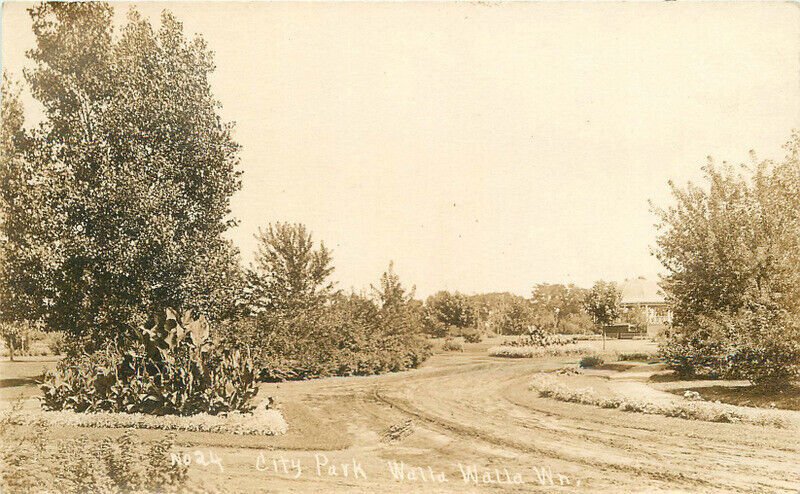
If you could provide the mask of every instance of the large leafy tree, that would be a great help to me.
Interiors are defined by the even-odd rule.
[[[248,274],[249,287],[252,307],[255,311],[271,310],[292,313],[321,306],[333,292],[335,284],[328,279],[334,270],[331,251],[326,248],[323,242],[316,246],[311,234],[303,224],[277,223],[269,225],[266,229],[260,229],[256,237],[259,243],[254,267]]]
[[[583,309],[583,302],[586,296],[587,290],[577,287],[573,284],[566,285],[560,284],[543,284],[536,284],[532,291],[531,301],[534,309],[540,316],[552,316],[553,324],[555,328],[559,328],[562,320],[581,313]]]
[[[477,324],[477,313],[469,298],[458,292],[452,293],[445,291],[440,291],[428,297],[425,302],[425,319],[428,333],[443,337],[451,329],[461,331],[467,328],[474,328]]]
[[[29,9],[37,45],[27,53],[33,67],[24,74],[31,92],[44,108],[44,121],[15,144],[11,153],[20,156],[10,172],[5,168],[3,180],[12,183],[3,196],[2,287],[5,295],[2,308],[5,317],[42,319],[51,329],[64,329],[80,336],[95,330],[108,335],[119,324],[165,306],[196,308],[214,318],[230,315],[241,280],[236,249],[221,234],[232,225],[228,200],[239,187],[238,146],[231,137],[231,125],[223,122],[218,114],[219,104],[212,94],[208,79],[215,66],[210,52],[201,38],[187,40],[178,21],[166,11],[156,29],[133,9],[119,35],[114,36],[111,6],[101,3],[44,3]]]
[[[800,136],[796,132],[787,146],[788,154],[781,163],[753,160],[752,166],[737,170],[730,166],[717,167],[712,161],[705,168],[706,186],[690,184],[683,188],[671,184],[675,203],[666,209],[654,208],[660,219],[656,253],[667,271],[662,284],[674,309],[674,329],[665,349],[668,356],[688,368],[710,366],[716,371],[742,375],[758,383],[785,382],[799,371],[800,355],[800,161],[798,154]]]

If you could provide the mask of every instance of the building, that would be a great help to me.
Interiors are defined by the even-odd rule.
[[[664,295],[657,282],[648,280],[643,277],[627,280],[620,284],[621,298],[621,307],[622,311],[637,309],[643,309],[647,322],[647,333],[649,337],[656,337],[672,322],[672,311],[667,303]]]

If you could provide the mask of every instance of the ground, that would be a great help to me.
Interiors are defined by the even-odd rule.
[[[800,487],[800,439],[785,430],[738,424],[710,423],[603,409],[541,398],[527,389],[533,373],[576,363],[578,357],[543,360],[491,358],[485,354],[486,343],[467,345],[467,351],[437,354],[419,370],[364,378],[334,378],[303,382],[263,385],[262,393],[276,396],[290,426],[290,432],[283,437],[248,437],[201,433],[180,433],[177,440],[186,451],[210,453],[221,459],[222,466],[193,464],[189,470],[194,481],[235,492],[362,492],[366,493],[429,492],[797,492]],[[31,395],[31,379],[43,362],[1,363],[4,401],[20,392]],[[54,439],[85,434],[98,437],[121,433],[112,429],[62,429],[53,432]],[[381,438],[389,427],[402,425],[411,419],[410,434],[394,441]],[[643,341],[607,342],[608,350],[633,351],[642,349]],[[388,461],[405,465],[406,480],[394,480]],[[464,481],[461,470],[476,468],[477,480]],[[136,431],[144,438],[158,438],[164,433],[157,431]],[[416,479],[409,480],[408,471],[413,467]]]

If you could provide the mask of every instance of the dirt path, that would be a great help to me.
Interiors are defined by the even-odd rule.
[[[558,362],[492,359],[478,354],[438,355],[422,369],[405,373],[365,378],[342,378],[265,386],[264,392],[275,395],[283,405],[292,431],[282,438],[253,439],[244,447],[224,447],[211,435],[187,436],[198,450],[211,450],[223,460],[224,472],[213,466],[192,466],[192,476],[205,483],[240,492],[753,492],[794,492],[800,491],[800,440],[783,430],[736,424],[717,424],[608,410],[541,399],[526,389],[532,373],[562,365]],[[382,435],[391,425],[399,428],[411,419],[409,434],[396,440],[383,440]],[[404,480],[395,480],[389,461],[404,466]]]

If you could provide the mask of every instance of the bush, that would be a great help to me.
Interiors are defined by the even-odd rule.
[[[405,370],[417,367],[431,355],[431,346],[421,332],[418,321],[412,313],[401,310],[383,310],[370,300],[357,295],[336,297],[331,304],[294,313],[264,312],[256,316],[223,326],[223,340],[247,345],[251,350],[262,380],[273,382],[333,376],[368,375]]]
[[[659,348],[659,353],[667,362],[670,367],[683,377],[703,376],[733,379],[746,379],[754,384],[770,387],[785,385],[800,376],[800,325],[797,317],[783,311],[758,307],[747,310],[741,310],[734,314],[717,314],[712,317],[698,317],[691,331],[682,331],[669,334]]]
[[[622,361],[649,361],[655,359],[656,355],[650,353],[644,352],[618,352],[617,355],[617,360]]]
[[[597,355],[587,355],[582,357],[579,363],[580,368],[591,368],[599,366],[603,364],[605,360],[601,356]]]
[[[479,343],[483,340],[482,334],[478,331],[472,331],[468,332],[465,332],[463,336],[466,343]]]
[[[77,412],[105,411],[162,415],[190,415],[203,412],[211,414],[251,410],[250,401],[257,394],[256,369],[251,357],[238,349],[221,347],[212,342],[206,318],[193,319],[188,312],[180,320],[174,311],[167,309],[165,314],[154,317],[142,328],[131,327],[121,342],[112,342],[104,350],[88,355],[71,356],[60,361],[55,373],[49,373],[41,387],[43,392],[42,405],[45,410],[73,410]]]
[[[447,352],[452,351],[464,352],[464,347],[463,343],[458,340],[451,338],[446,338],[442,346],[442,350]]]

